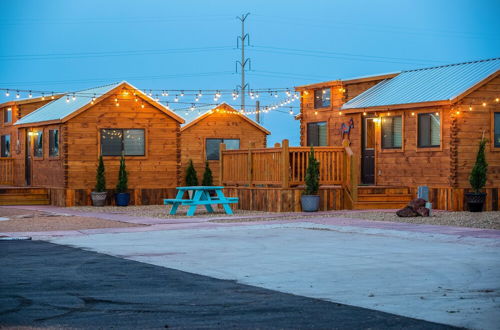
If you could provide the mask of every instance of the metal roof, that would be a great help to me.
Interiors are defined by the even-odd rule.
[[[19,125],[35,123],[56,120],[61,120],[74,112],[87,105],[92,101],[92,97],[94,93],[98,97],[109,92],[124,82],[120,82],[104,86],[89,89],[77,92],[78,93],[84,93],[89,96],[78,96],[77,93],[75,100],[72,99],[73,93],[67,93],[62,97],[43,106],[22,118],[15,123],[15,125]]]
[[[500,57],[491,59],[413,70],[403,71],[398,75],[393,78],[384,80],[346,103],[342,107],[342,109],[355,109],[394,105],[441,101],[449,101],[453,100],[488,77],[500,70]]]

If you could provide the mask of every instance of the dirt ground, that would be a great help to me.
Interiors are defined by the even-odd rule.
[[[34,232],[47,231],[72,230],[107,228],[136,227],[141,225],[139,225],[116,221],[106,220],[88,217],[71,216],[63,214],[58,214],[19,209],[4,208],[0,207],[0,218],[6,218],[10,220],[0,220],[0,232]]]

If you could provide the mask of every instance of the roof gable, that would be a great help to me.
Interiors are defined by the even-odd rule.
[[[181,128],[181,132],[189,128],[194,126],[200,122],[207,118],[213,114],[217,113],[217,110],[221,108],[225,111],[229,111],[233,112],[238,115],[242,119],[268,135],[272,134],[266,129],[262,126],[241,113],[226,103],[224,102],[214,108],[204,113],[190,122],[185,125]]]
[[[387,79],[372,87],[346,103],[342,107],[343,110],[352,109],[358,109],[420,103],[445,102],[449,103],[455,101],[472,89],[476,87],[487,79],[497,74],[500,69],[500,58],[491,59],[457,64],[413,70],[404,71],[393,78]]]
[[[24,126],[52,122],[65,122],[105,99],[115,93],[117,89],[125,87],[134,90],[139,97],[180,123],[184,123],[184,119],[154,100],[144,93],[127,82],[122,82],[85,90],[78,92],[76,97],[73,101],[73,93],[67,93],[62,97],[47,104],[41,107],[17,121],[14,125]],[[85,94],[85,96],[78,96],[78,94]],[[91,98],[95,95],[95,101]]]

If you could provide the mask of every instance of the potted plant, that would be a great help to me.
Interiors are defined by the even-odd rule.
[[[319,161],[315,158],[314,151],[313,147],[311,145],[311,151],[309,155],[308,164],[306,171],[305,181],[306,187],[305,191],[301,197],[301,202],[303,212],[314,212],[318,211],[320,198],[318,194],[319,188]]]
[[[470,212],[482,212],[484,203],[486,198],[487,193],[481,192],[481,189],[486,185],[487,175],[487,169],[488,165],[486,161],[485,154],[485,148],[487,141],[486,139],[482,138],[479,144],[479,149],[477,155],[475,164],[471,172],[469,179],[470,184],[474,192],[469,192],[465,194],[467,201],[468,207]]]
[[[128,206],[130,199],[130,194],[127,192],[128,188],[128,181],[126,168],[125,163],[125,159],[122,153],[120,161],[120,165],[118,177],[118,182],[116,188],[115,201],[117,206]]]
[[[187,167],[186,172],[185,180],[186,186],[198,186],[198,182],[197,173],[194,167],[192,160],[190,159]],[[190,199],[192,198],[193,191],[192,190],[188,190],[188,194]]]
[[[106,201],[107,194],[106,190],[105,177],[105,169],[102,155],[100,155],[98,160],[98,164],[96,172],[96,184],[94,189],[91,193],[91,197],[93,206],[104,206]]]

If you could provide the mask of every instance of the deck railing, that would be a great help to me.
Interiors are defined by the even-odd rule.
[[[254,185],[290,187],[304,184],[310,149],[309,147],[289,147],[287,140],[283,140],[282,145],[271,148],[265,148],[237,150],[226,150],[223,143],[220,149],[220,184],[230,186],[239,185],[254,186]],[[341,185],[345,183],[344,165],[345,151],[343,147],[314,147],[315,158],[320,161],[320,185]]]
[[[14,158],[1,157],[0,160],[0,184],[3,185],[13,185]]]

